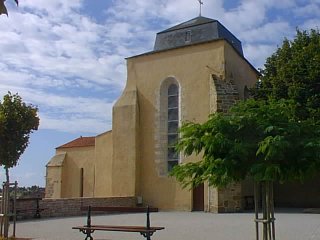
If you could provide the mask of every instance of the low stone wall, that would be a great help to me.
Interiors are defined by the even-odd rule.
[[[38,200],[39,208],[42,209],[41,213],[41,217],[47,218],[48,217],[62,217],[82,215],[86,213],[79,209],[83,206],[123,206],[132,207],[136,206],[136,197],[110,197],[108,198],[81,198],[59,199],[42,199]],[[18,212],[18,219],[22,219],[33,218],[36,212],[37,204],[36,197],[31,199],[18,199],[16,204]]]
[[[242,209],[241,188],[241,184],[239,183],[232,183],[234,184],[230,184],[225,188],[212,188],[210,189],[209,198],[210,199],[209,206],[209,211],[215,213],[240,212],[243,208]]]

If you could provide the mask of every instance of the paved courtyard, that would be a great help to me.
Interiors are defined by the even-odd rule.
[[[156,213],[151,213],[151,226],[164,226],[165,230],[156,232],[152,239],[155,240],[253,240],[255,236],[253,218],[253,213],[223,214],[217,214],[198,212],[160,212]],[[35,239],[41,239],[56,240],[60,239],[77,240],[84,239],[84,235],[78,231],[72,229],[72,226],[82,225],[85,224],[85,216],[81,217],[75,217],[48,219],[21,221],[17,222],[17,237],[29,237]],[[276,239],[283,240],[320,240],[320,214],[309,214],[303,213],[282,211],[281,213],[276,213]],[[145,214],[138,214],[126,214],[98,215],[92,217],[92,224],[119,225],[145,225]],[[145,239],[140,234],[136,233],[108,232],[94,232],[94,239],[102,239],[141,240]]]

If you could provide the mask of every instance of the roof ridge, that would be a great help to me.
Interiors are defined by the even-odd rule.
[[[171,27],[167,29],[160,32],[158,32],[158,34],[161,33],[169,32],[175,30],[191,27],[191,26],[204,24],[212,22],[217,21],[217,20],[201,16],[199,16],[192,19],[179,24]]]

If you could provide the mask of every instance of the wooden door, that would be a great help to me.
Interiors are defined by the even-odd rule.
[[[204,211],[204,184],[200,184],[200,185],[193,189],[193,206],[192,210],[195,211]]]

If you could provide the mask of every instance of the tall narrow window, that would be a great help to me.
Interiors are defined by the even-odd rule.
[[[173,83],[169,85],[168,90],[168,116],[167,120],[168,124],[167,134],[168,150],[167,156],[168,164],[168,171],[172,171],[171,170],[174,166],[178,164],[179,160],[179,153],[175,151],[175,147],[174,147],[178,140],[179,115],[179,89],[177,85]]]
[[[82,167],[80,170],[80,197],[83,197],[84,191],[83,193],[83,189],[84,175],[84,170]]]
[[[180,124],[182,114],[181,107],[183,89],[178,80],[174,77],[169,76],[161,81],[159,91],[159,99],[157,107],[157,111],[155,111],[155,132],[158,134],[155,134],[155,165],[159,176],[166,177],[168,176],[168,172],[170,172],[175,165],[179,164],[181,160],[179,153],[175,151],[175,144],[177,143],[179,134],[178,133],[178,128]]]

